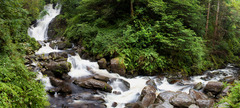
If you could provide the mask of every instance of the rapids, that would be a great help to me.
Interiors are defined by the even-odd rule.
[[[201,82],[205,85],[209,81],[217,81],[227,76],[233,76],[237,73],[237,69],[233,67],[229,64],[225,69],[221,69],[210,71],[206,71],[205,74],[191,77],[190,80],[182,80],[181,83],[183,84],[169,84],[166,77],[160,78],[156,76],[140,76],[133,78],[126,78],[115,73],[111,73],[104,69],[99,69],[97,62],[91,62],[88,60],[81,59],[81,58],[77,53],[74,55],[68,54],[68,60],[66,60],[72,64],[71,71],[67,74],[73,78],[77,78],[86,77],[94,74],[88,71],[87,67],[92,68],[94,72],[100,75],[112,78],[122,79],[126,81],[130,84],[130,89],[126,91],[119,87],[124,84],[121,81],[117,80],[111,83],[110,84],[113,89],[112,91],[117,91],[121,93],[121,94],[108,93],[104,93],[100,92],[95,95],[103,98],[107,107],[110,108],[113,102],[118,103],[117,108],[123,108],[125,105],[125,103],[133,102],[137,101],[138,97],[141,93],[142,89],[146,86],[146,82],[150,79],[154,80],[156,84],[157,91],[156,95],[164,91],[182,91],[188,93],[190,88],[193,88],[194,84]],[[37,20],[37,27],[32,26],[29,28],[28,33],[29,35],[39,41],[42,46],[36,53],[36,55],[44,54],[48,54],[52,52],[64,52],[64,50],[52,49],[49,45],[47,33],[49,24],[56,16],[60,14],[61,6],[57,4],[54,8],[52,4],[47,4],[44,9],[48,12],[42,19]],[[82,102],[87,102],[84,100],[76,100],[72,102],[66,102],[65,97],[62,97],[55,93],[54,97],[49,96],[51,104],[60,103],[55,105],[55,108],[62,104],[72,104]],[[50,83],[49,77],[43,75],[38,69],[37,71],[39,74],[37,80],[41,80],[45,86],[46,91],[54,87]],[[72,94],[81,92],[86,91],[78,87],[70,82],[73,92]],[[212,78],[205,80],[202,78],[206,77],[208,73],[213,73],[218,72],[219,74]]]

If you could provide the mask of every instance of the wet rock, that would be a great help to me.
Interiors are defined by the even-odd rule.
[[[67,74],[65,73],[64,72],[61,78],[64,80],[70,80],[71,78],[72,77]]]
[[[190,97],[196,100],[203,99],[208,99],[208,98],[204,93],[196,91],[192,89],[190,89],[189,92]]]
[[[101,59],[97,61],[99,62],[97,62],[99,66],[100,69],[106,69],[107,67],[107,62],[105,58],[101,58]]]
[[[93,76],[94,79],[99,80],[106,82],[110,81],[109,80],[109,78],[105,76],[97,75]]]
[[[225,79],[223,79],[219,81],[230,83],[232,84],[236,79],[236,78],[232,76],[228,76],[228,77],[223,78]]]
[[[218,105],[217,104],[217,108],[228,108],[228,105],[230,105],[226,102]]]
[[[161,104],[156,108],[173,108],[175,107],[168,102],[165,102]]]
[[[121,95],[121,92],[119,91],[113,91],[113,93],[117,95]]]
[[[198,108],[200,107],[194,104],[191,105],[187,108]]]
[[[153,93],[155,94],[156,90],[156,88],[150,85],[149,85],[145,87],[144,87],[138,100],[141,101],[142,101],[145,96],[145,95]]]
[[[155,93],[149,93],[145,95],[142,100],[142,104],[144,107],[148,107],[150,105],[154,103],[156,97]]]
[[[101,103],[104,103],[105,101],[102,97],[96,96],[94,96],[94,94],[87,92],[83,92],[85,93],[76,94],[78,95],[74,96],[74,100],[84,100],[93,101]]]
[[[205,93],[210,92],[215,95],[221,92],[223,88],[223,83],[221,82],[209,81],[211,82],[208,82],[204,89],[204,92],[207,92]]]
[[[75,80],[74,82],[75,84],[81,87],[85,88],[94,89],[98,89],[103,91],[110,92],[112,91],[112,87],[110,85],[103,81],[101,81],[94,79],[88,79],[84,81],[79,80],[81,81]]]
[[[129,103],[125,104],[125,108],[144,108],[144,106],[140,103],[136,102],[134,103]]]
[[[111,107],[116,107],[118,105],[117,102],[113,102]]]
[[[232,87],[228,86],[227,87],[223,89],[221,93],[216,97],[219,98],[227,96],[230,91],[230,88]]]
[[[55,43],[51,42],[50,45],[50,47],[54,49],[56,47],[60,50],[64,50],[66,48],[71,48],[72,46],[72,44],[71,43],[67,41],[64,42],[60,41],[62,42],[57,42]]]
[[[64,83],[64,81],[60,79],[52,77],[49,77],[50,79],[51,84],[56,87],[62,86]]]
[[[214,104],[214,101],[211,99],[200,99],[196,101],[196,104],[201,108],[212,108]]]
[[[188,107],[193,104],[195,104],[195,100],[192,98],[187,94],[183,92],[182,93],[175,95],[171,100],[170,98],[170,103],[175,106],[178,107]]]
[[[180,93],[170,91],[166,91],[164,92],[159,94],[157,97],[158,98],[165,102],[167,102],[173,97],[178,94]]]
[[[60,74],[65,73],[66,73],[70,71],[71,67],[71,63],[65,61],[57,62],[51,61],[50,63],[46,64],[46,69],[49,71],[51,71],[55,73],[62,73]]]
[[[130,89],[130,83],[129,83],[126,81],[122,79],[112,78],[111,80],[110,78],[110,83],[113,85],[118,87],[121,88],[122,91],[126,91]]]
[[[198,90],[199,90],[203,88],[203,86],[202,82],[197,83],[196,86],[195,84],[193,89]]]
[[[124,76],[126,72],[126,68],[124,64],[124,59],[122,58],[116,57],[118,58],[115,58],[111,59],[111,64],[110,68],[111,66],[111,71],[115,73],[119,73],[117,74]]]
[[[154,86],[153,87],[157,88],[155,81],[152,79],[149,80],[145,83],[148,85]]]
[[[48,55],[54,59],[54,60],[62,58],[68,58],[68,53],[66,52],[53,52]]]
[[[61,88],[59,92],[60,93],[67,94],[71,94],[72,92],[72,90],[69,84],[65,83],[59,88]]]
[[[56,93],[54,92],[59,92],[60,90],[60,88],[56,87],[54,88],[52,88],[46,91],[50,94],[53,95]]]

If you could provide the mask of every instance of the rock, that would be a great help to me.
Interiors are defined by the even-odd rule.
[[[157,88],[155,81],[152,79],[149,80],[145,83],[148,85],[154,86],[153,87]]]
[[[125,104],[125,108],[144,108],[144,106],[140,103],[136,102],[134,103],[129,103]]]
[[[142,104],[144,107],[148,107],[150,105],[154,103],[156,97],[155,93],[149,93],[145,95],[142,100]]]
[[[62,42],[57,42],[55,43],[51,42],[50,45],[51,48],[55,49],[56,46],[59,50],[64,50],[66,48],[72,48],[72,44],[71,43],[67,41],[64,42],[60,41]]]
[[[88,79],[84,81],[79,80],[81,81],[75,80],[74,83],[79,86],[84,88],[95,89],[104,90],[102,91],[110,92],[111,94],[112,88],[109,84],[108,84],[105,82],[94,79]]]
[[[72,93],[72,88],[71,90],[70,84],[64,83],[62,87],[61,85],[61,91],[60,89],[59,93],[70,94]]]
[[[226,101],[225,103],[220,103],[222,104],[217,105],[217,108],[228,108],[228,104],[229,105]]]
[[[60,79],[52,77],[49,77],[50,79],[51,84],[56,87],[62,86],[64,83],[64,81]]]
[[[203,99],[208,99],[208,98],[204,93],[196,91],[192,89],[190,89],[189,92],[190,97],[196,100]]]
[[[126,91],[130,89],[130,83],[129,83],[126,81],[122,79],[112,78],[111,80],[110,78],[110,83],[111,85],[119,87],[122,91]]]
[[[200,107],[194,104],[191,105],[187,108],[198,108]]]
[[[54,88],[52,88],[46,91],[50,94],[53,95],[56,93],[54,92],[59,92],[60,90],[60,88],[56,87]]]
[[[227,76],[229,77],[226,77],[220,81],[230,83],[232,84],[236,79],[236,78],[232,76]]]
[[[95,95],[89,92],[84,92],[79,94],[78,93],[75,97],[74,95],[74,100],[82,100],[93,101],[101,103],[104,103],[106,101],[101,97],[97,96],[93,96]]]
[[[201,108],[212,108],[214,104],[214,101],[211,99],[200,99],[196,101],[196,104]]]
[[[109,80],[109,78],[105,76],[97,75],[93,76],[94,79],[99,80],[106,82],[110,81]]]
[[[202,82],[197,83],[196,86],[195,84],[193,89],[198,90],[199,90],[203,88],[203,86]]]
[[[126,72],[126,68],[124,64],[124,59],[122,58],[116,57],[118,58],[115,58],[111,59],[111,71],[115,73],[119,73],[117,74],[124,76]]]
[[[121,95],[121,92],[119,91],[113,91],[113,93],[117,95]]]
[[[148,107],[150,108],[173,108],[175,107],[168,102],[163,102],[165,103],[157,104],[153,104]]]
[[[113,102],[111,107],[116,107],[118,104],[115,102]]]
[[[71,68],[71,63],[65,61],[57,62],[51,61],[50,63],[46,64],[46,69],[49,71],[51,71],[55,73],[60,73],[60,74],[69,72]]]
[[[170,98],[170,103],[175,106],[178,107],[188,107],[193,104],[195,104],[195,100],[192,98],[187,94],[183,92],[182,93],[175,95],[171,100]]]
[[[157,97],[158,98],[165,102],[167,102],[173,97],[178,94],[180,93],[170,91],[166,91],[164,92],[159,94]]]
[[[217,96],[217,98],[221,98],[222,97],[227,96],[230,91],[230,88],[232,87],[228,86],[227,87],[223,89],[221,93]]]
[[[141,90],[141,94],[138,100],[141,101],[142,101],[145,96],[145,95],[153,93],[155,94],[156,90],[156,88],[150,85],[149,85],[145,87],[144,87],[142,91]]]
[[[53,52],[48,55],[54,59],[54,60],[62,58],[68,58],[68,53],[66,52]]]
[[[97,61],[99,62],[97,62],[99,66],[100,69],[106,69],[107,67],[107,62],[105,58],[101,58],[101,59]]]
[[[65,73],[64,72],[61,78],[64,80],[70,80],[71,78],[72,77],[67,74]]]
[[[223,88],[223,83],[221,82],[209,81],[211,82],[208,82],[204,89],[204,92],[207,92],[205,93],[210,92],[215,95],[221,92]]]

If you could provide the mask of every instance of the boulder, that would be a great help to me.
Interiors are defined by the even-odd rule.
[[[106,82],[90,78],[91,79],[88,79],[84,81],[79,80],[75,80],[74,83],[79,86],[85,88],[94,89],[98,89],[103,91],[110,92],[112,91],[112,87],[108,84]]]
[[[118,105],[117,102],[113,102],[111,107],[116,107]]]
[[[200,99],[196,101],[196,104],[201,108],[213,108],[214,102],[212,99]]]
[[[227,87],[223,89],[221,93],[217,96],[217,98],[221,98],[222,97],[227,96],[230,91],[230,88],[232,87],[228,86]]]
[[[115,58],[111,59],[111,66],[110,64],[111,70],[112,72],[117,73],[120,75],[124,76],[126,72],[126,68],[124,64],[124,59],[122,58],[116,57],[118,58]]]
[[[176,95],[179,94],[178,92],[166,91],[162,93],[160,93],[157,97],[157,98],[165,102],[169,102],[170,99]]]
[[[59,93],[70,94],[72,93],[72,90],[70,84],[64,83],[62,87],[61,85],[61,88],[59,92]]]
[[[55,60],[57,59],[64,58],[68,58],[68,53],[66,52],[51,52],[53,53],[49,53],[49,56]]]
[[[97,61],[99,62],[97,62],[99,66],[100,69],[106,69],[107,67],[107,62],[105,58],[101,58],[101,59]]]
[[[200,107],[194,104],[191,105],[187,108],[198,108]]]
[[[155,81],[152,79],[149,80],[145,83],[148,85],[154,86],[153,87],[157,88]]]
[[[64,50],[66,48],[72,48],[72,44],[70,42],[66,41],[64,42],[60,41],[60,42],[53,43],[53,42],[50,43],[50,47],[54,49],[57,47],[59,50]]]
[[[66,73],[70,71],[71,67],[71,63],[65,61],[57,62],[51,61],[50,63],[46,64],[44,65],[46,65],[46,69],[49,71],[51,71],[55,73],[62,73],[60,74],[65,73]]]
[[[204,92],[208,93],[209,92],[210,92],[215,95],[221,92],[223,88],[223,86],[224,86],[222,82],[211,81],[209,82],[208,82],[204,89]]]
[[[125,108],[144,108],[144,106],[140,103],[136,102],[134,103],[129,103],[125,104]]]
[[[58,87],[63,85],[64,83],[64,81],[60,79],[56,78],[50,76],[49,79],[50,77],[50,81],[53,86]]]
[[[164,102],[164,103],[155,104],[151,104],[148,108],[173,108],[175,107],[168,102]]]
[[[144,107],[148,107],[149,105],[153,104],[156,98],[156,97],[155,93],[149,93],[145,95],[142,100],[142,104]]]
[[[141,90],[141,94],[138,100],[141,101],[142,101],[145,96],[145,95],[153,93],[155,94],[156,90],[156,88],[150,85],[149,85],[145,87],[144,87],[142,91]]]
[[[170,103],[175,106],[178,107],[188,107],[193,104],[195,104],[195,100],[192,98],[187,94],[183,92],[182,93],[175,95],[171,100],[170,98]]]
[[[105,76],[97,75],[93,76],[94,79],[99,80],[106,82],[110,81],[109,80],[109,78]]]
[[[203,99],[208,99],[207,95],[204,94],[204,93],[196,91],[192,89],[190,89],[189,92],[190,97],[196,100]]]

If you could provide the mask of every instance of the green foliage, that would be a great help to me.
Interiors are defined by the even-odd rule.
[[[221,1],[221,7],[219,29],[219,38],[213,36],[215,27],[216,1],[211,1],[211,9],[208,34],[205,38],[205,34],[206,14],[208,0],[203,1],[197,0],[113,0],[75,0],[71,1],[67,0],[62,0],[62,4],[66,5],[63,9],[63,17],[67,22],[67,28],[64,34],[72,41],[86,47],[86,51],[93,55],[101,55],[104,57],[110,58],[120,56],[124,58],[125,65],[126,65],[129,72],[157,73],[165,71],[178,71],[185,72],[189,75],[195,74],[210,67],[216,67],[220,66],[226,62],[236,62],[240,59],[235,55],[239,54],[239,41],[238,19],[237,9],[239,10],[237,1],[231,0]]]
[[[218,104],[224,103],[227,102],[228,103],[228,107],[233,108],[239,108],[240,106],[240,83],[239,82],[235,82],[234,86],[231,88],[231,92],[229,93],[227,97],[223,97],[223,99],[221,99],[221,100]]]
[[[35,39],[30,38],[27,34],[27,30],[30,25],[30,20],[31,20],[37,17],[33,15],[38,15],[38,10],[30,10],[38,7],[25,8],[25,6],[35,2],[39,3],[39,0],[34,1],[16,0],[1,0],[0,3],[0,44],[0,57],[1,55],[0,62],[0,107],[9,108],[36,107],[34,108],[43,107],[49,105],[43,85],[35,80],[36,73],[32,72],[29,72],[24,64],[24,56],[27,51],[37,49],[38,45]]]

